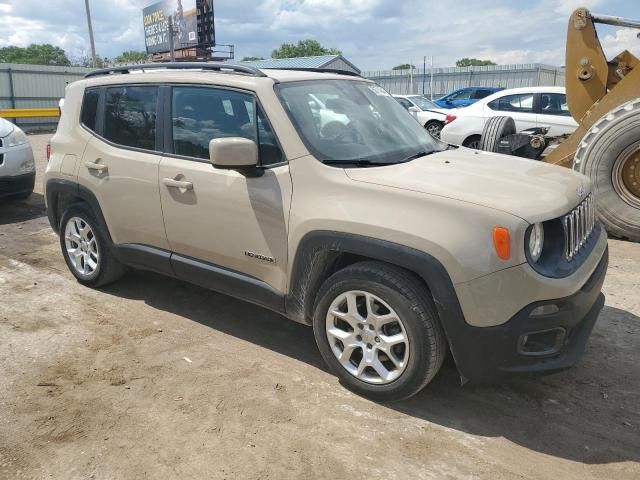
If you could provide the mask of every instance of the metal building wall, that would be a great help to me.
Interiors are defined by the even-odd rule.
[[[534,86],[564,86],[564,68],[540,64],[524,64],[522,65],[506,65],[475,67],[461,67],[433,68],[433,95],[430,89],[431,69],[427,68],[426,72],[422,69],[413,70],[413,75],[408,70],[396,71],[375,71],[363,72],[363,76],[375,81],[393,94],[425,93],[429,97],[437,98],[460,88],[476,86],[511,88]]]
[[[13,64],[0,64],[0,109],[25,108],[52,108],[57,107],[60,98],[64,97],[64,91],[67,84],[82,78],[91,69],[82,67],[50,66]],[[58,118],[24,118],[22,119],[15,119],[15,123],[29,130],[37,128],[54,128]]]

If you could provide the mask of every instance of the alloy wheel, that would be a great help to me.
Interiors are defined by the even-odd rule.
[[[99,266],[100,253],[96,237],[90,225],[83,219],[79,217],[72,217],[67,222],[65,228],[65,242],[66,252],[70,262],[75,271],[79,274],[86,277],[94,273]]]
[[[406,369],[410,353],[408,336],[399,315],[386,303],[377,296],[365,291],[347,291],[335,298],[329,308],[326,318],[326,331],[331,350],[342,367],[359,380],[373,384],[388,384],[399,378]]]

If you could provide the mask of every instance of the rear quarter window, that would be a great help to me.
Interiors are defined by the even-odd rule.
[[[96,119],[100,94],[98,89],[86,89],[84,95],[81,113],[81,123],[92,131],[96,131]]]

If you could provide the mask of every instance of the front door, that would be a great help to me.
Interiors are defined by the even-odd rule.
[[[197,263],[201,262],[252,277],[264,282],[277,291],[284,292],[286,286],[288,217],[292,191],[289,169],[268,122],[252,94],[229,89],[186,86],[171,87],[170,135],[169,153],[161,161],[159,174],[161,199],[167,235],[172,251]],[[263,175],[257,176],[233,170],[216,168],[209,162],[209,140],[222,137],[245,137],[258,142]]]
[[[577,127],[577,123],[570,114],[565,93],[550,93],[544,92],[539,94],[539,106],[537,114],[537,125],[540,127],[549,127],[548,136],[556,136],[573,133]]]

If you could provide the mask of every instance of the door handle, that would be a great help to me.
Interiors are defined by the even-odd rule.
[[[188,181],[178,180],[171,178],[163,178],[162,183],[168,187],[178,188],[184,190],[193,190],[193,183]]]
[[[90,170],[93,170],[102,173],[106,172],[108,170],[108,166],[107,165],[96,163],[102,160],[99,158],[92,162],[85,162],[85,166]]]

